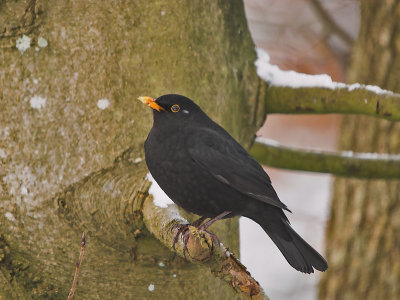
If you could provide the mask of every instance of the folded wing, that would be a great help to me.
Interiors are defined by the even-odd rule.
[[[196,136],[190,136],[186,142],[187,149],[191,157],[198,165],[206,170],[211,174],[219,181],[252,198],[283,209],[290,211],[285,204],[281,202],[271,184],[270,178],[258,163],[248,154],[246,150],[229,135],[225,132],[218,132],[212,129],[205,128],[200,130],[196,131]]]

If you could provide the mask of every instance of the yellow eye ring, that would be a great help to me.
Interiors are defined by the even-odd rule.
[[[175,104],[171,107],[171,111],[175,113],[179,112],[180,108],[181,107],[177,104]]]

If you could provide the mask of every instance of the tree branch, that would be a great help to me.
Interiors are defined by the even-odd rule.
[[[190,235],[187,246],[186,258],[183,253],[183,243],[180,238],[176,244],[176,253],[180,256],[194,263],[200,263],[210,268],[212,273],[235,289],[245,299],[268,299],[259,285],[251,276],[244,266],[240,263],[228,249],[214,241],[209,235],[198,231],[197,228],[190,226]],[[143,215],[144,221],[149,231],[167,247],[172,251],[174,251],[172,247],[173,240],[177,232],[176,224],[187,223],[180,215],[175,205],[169,205],[165,208],[154,205],[152,196],[148,196],[143,205]]]
[[[351,114],[360,114],[367,115],[394,121],[400,121],[400,94],[390,93],[382,93],[378,94],[366,88],[359,88],[355,89],[343,88],[332,89],[319,87],[309,87],[297,88],[281,86],[269,86],[266,104],[267,114],[275,113],[294,114],[328,114],[332,113]]]
[[[400,178],[400,155],[379,154],[371,153],[333,152],[324,152],[312,150],[302,150],[279,146],[276,142],[272,142],[262,138],[257,138],[256,141],[250,151],[250,153],[256,160],[262,164],[274,167],[288,169],[314,172],[329,173],[336,175],[363,178],[375,178],[396,179]]]
[[[178,223],[189,223],[181,217],[175,205],[169,205],[165,208],[157,206],[153,203],[153,196],[149,194],[150,182],[143,179],[148,171],[144,163],[134,163],[135,153],[131,148],[117,158],[113,166],[90,174],[79,182],[73,184],[57,195],[54,200],[58,203],[58,215],[77,228],[84,229],[97,239],[107,245],[124,252],[130,251],[135,248],[142,238],[150,233],[173,253],[172,242],[178,230],[173,226]],[[245,268],[222,244],[218,245],[209,235],[199,231],[194,227],[190,227],[190,235],[186,257],[188,261],[208,267],[215,276],[227,283],[245,299],[268,299],[257,282],[250,275]],[[183,258],[183,244],[180,238],[176,244],[176,253]],[[135,230],[140,232],[139,242],[136,237]]]
[[[323,23],[324,27],[328,28],[331,32],[335,34],[344,41],[347,45],[351,47],[354,43],[354,39],[351,37],[349,33],[339,26],[331,16],[322,5],[319,0],[310,0],[311,6],[313,7],[317,14],[321,22]]]

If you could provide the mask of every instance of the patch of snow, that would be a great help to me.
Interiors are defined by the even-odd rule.
[[[176,278],[177,276],[177,274],[173,274],[173,277]]]
[[[275,140],[263,137],[258,137],[256,138],[256,142],[258,142],[264,144],[273,146],[278,147],[280,146],[280,143]]]
[[[353,157],[354,155],[353,151],[341,151],[341,155],[344,157]]]
[[[354,91],[353,90],[362,88],[362,85],[358,83],[353,83],[355,84],[350,84],[352,85],[348,86],[348,90],[350,91]]]
[[[169,204],[173,204],[173,202],[165,193],[160,187],[154,179],[150,173],[148,173],[146,177],[146,179],[152,183],[148,193],[153,195],[153,201],[154,205],[155,205],[162,208],[167,208]]]
[[[270,64],[270,58],[268,53],[262,49],[256,48],[257,55],[258,57],[255,63],[258,76],[273,86],[284,86],[296,88],[309,87],[321,87],[331,89],[347,88],[350,92],[356,89],[364,89],[379,94],[392,94],[392,92],[387,90],[381,89],[380,87],[371,85],[364,85],[357,83],[349,85],[338,82],[334,82],[330,76],[326,74],[312,75],[290,71],[281,70],[277,65]]]
[[[40,109],[45,106],[46,102],[46,99],[40,96],[36,95],[30,99],[30,106],[35,109]]]
[[[136,158],[134,162],[137,164],[141,162],[142,162],[142,158],[138,157],[139,158]]]
[[[165,15],[165,11],[161,11],[161,16],[164,16]]]
[[[391,91],[386,90],[379,87],[380,86],[370,85],[364,85],[363,87],[368,90],[373,92],[377,94],[393,94],[393,92]]]
[[[159,262],[158,266],[159,264],[159,267],[165,267],[165,264],[163,262]]]
[[[378,159],[387,160],[400,160],[400,154],[379,153],[370,153],[366,152],[356,153],[352,153],[352,151],[344,151],[345,153],[344,155],[348,154],[345,152],[349,152],[350,156],[355,158],[367,160],[374,160]],[[340,153],[343,155],[343,152]]]
[[[104,98],[99,100],[98,99],[97,105],[99,109],[103,110],[109,107],[110,105],[110,101],[108,99]]]
[[[38,42],[37,42],[39,47],[44,48],[48,46],[48,41],[42,37],[41,36],[38,40]]]
[[[22,37],[18,38],[16,41],[16,47],[20,52],[22,54],[28,49],[30,48],[31,38],[26,35],[22,35]]]
[[[151,293],[152,292],[155,290],[155,285],[154,284],[150,284],[148,287],[148,289]]]

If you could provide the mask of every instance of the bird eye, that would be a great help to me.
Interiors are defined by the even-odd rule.
[[[175,104],[171,107],[171,111],[175,113],[178,112],[179,112],[180,108],[181,107],[177,104]]]

